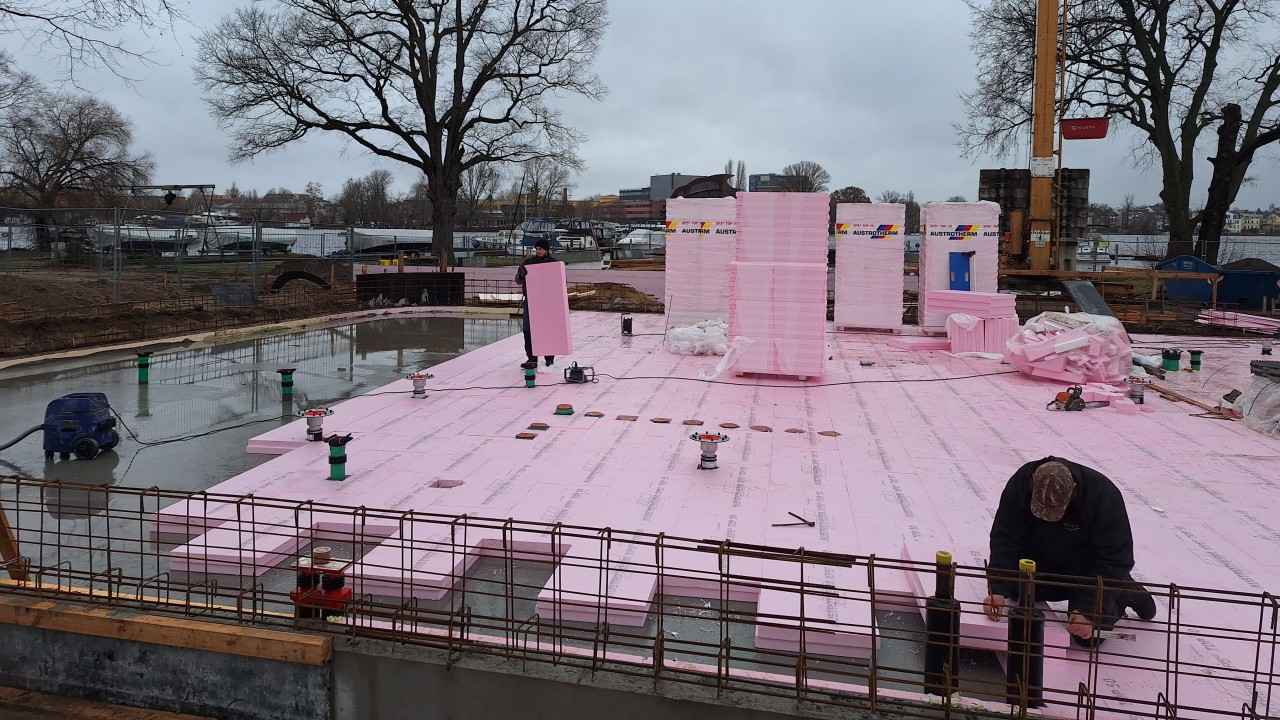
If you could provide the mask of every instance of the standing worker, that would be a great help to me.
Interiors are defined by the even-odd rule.
[[[1035,589],[1038,600],[1068,601],[1068,630],[1077,646],[1096,647],[1095,628],[1109,631],[1130,607],[1145,621],[1156,616],[1155,599],[1129,575],[1134,567],[1133,539],[1123,497],[1112,481],[1100,472],[1074,462],[1052,457],[1025,464],[1011,476],[1002,494],[990,534],[989,595],[984,601],[984,612],[992,621],[1000,618],[1007,598],[1017,598],[1016,574],[1019,558],[1035,560],[1038,574],[1066,575],[1083,578],[1077,587],[1038,583]],[[1097,577],[1104,581],[1101,603],[1096,600]]]
[[[522,314],[523,318],[522,327],[524,338],[524,346],[527,358],[521,367],[527,369],[537,368],[537,359],[533,352],[530,325],[530,318],[528,297],[525,287],[527,272],[527,266],[550,262],[560,262],[550,254],[550,244],[546,238],[538,238],[534,243],[535,253],[522,261],[517,271],[515,279],[524,294],[522,302]],[[544,356],[546,366],[550,367],[554,362],[554,356]]]

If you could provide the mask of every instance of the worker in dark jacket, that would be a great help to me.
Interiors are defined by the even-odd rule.
[[[1025,464],[1014,473],[1004,489],[990,533],[989,594],[984,603],[984,610],[991,619],[999,619],[1007,598],[1017,598],[1016,573],[1019,559],[1035,560],[1037,575],[1066,575],[1085,579],[1073,587],[1061,587],[1051,583],[1036,583],[1036,600],[1068,601],[1069,631],[1078,645],[1096,646],[1095,629],[1109,630],[1132,607],[1141,619],[1153,619],[1157,609],[1150,593],[1134,582],[1130,574],[1134,565],[1133,540],[1124,500],[1111,480],[1098,471],[1070,461],[1051,457]],[[1096,597],[1097,577],[1104,581],[1101,601]]]
[[[524,293],[528,266],[538,264],[559,261],[550,254],[550,242],[544,238],[539,238],[534,242],[535,253],[522,261],[517,271],[515,280]],[[522,327],[524,338],[524,345],[527,358],[521,367],[527,369],[537,368],[537,358],[533,353],[531,337],[528,298],[526,293],[522,303]],[[544,356],[547,367],[553,365],[555,356]]]

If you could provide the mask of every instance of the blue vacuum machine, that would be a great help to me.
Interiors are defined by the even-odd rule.
[[[87,392],[69,394],[51,401],[47,407],[43,428],[45,457],[50,460],[57,452],[64,461],[73,454],[80,460],[91,460],[100,453],[114,448],[121,439],[116,429],[116,419],[112,417],[109,404],[105,393]]]

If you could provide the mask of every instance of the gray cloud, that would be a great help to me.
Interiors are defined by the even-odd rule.
[[[651,173],[720,173],[727,159],[744,160],[750,173],[772,172],[801,159],[819,162],[831,172],[833,188],[857,184],[874,197],[884,190],[914,191],[920,200],[941,200],[956,194],[975,199],[979,167],[1026,167],[1026,157],[961,159],[951,125],[963,118],[957,94],[975,83],[967,10],[959,0],[789,0],[614,0],[610,23],[596,68],[611,93],[600,103],[565,98],[560,105],[568,121],[589,136],[579,151],[588,169],[575,179],[574,197],[613,193],[623,187],[643,186]],[[135,124],[138,149],[151,152],[157,161],[157,183],[214,183],[221,191],[234,182],[243,189],[281,187],[299,191],[310,181],[320,181],[327,195],[337,193],[343,181],[381,167],[393,172],[402,191],[414,180],[414,172],[349,147],[338,137],[313,136],[295,146],[234,167],[226,163],[228,139],[209,116],[191,70],[198,27],[211,27],[233,3],[195,3],[189,10],[193,26],[181,26],[176,37],[151,39],[164,66],[134,70],[145,77],[133,90],[109,74],[81,74],[81,83],[122,110]],[[1121,132],[1106,140],[1066,144],[1066,165],[1092,170],[1091,200],[1118,204],[1130,192],[1140,204],[1158,201],[1159,174],[1130,166],[1131,133]],[[1255,184],[1241,191],[1237,206],[1254,207],[1280,201],[1274,152],[1255,163]],[[13,48],[21,64],[36,73],[52,78],[54,68]],[[1207,161],[1197,171],[1201,189],[1210,173]]]

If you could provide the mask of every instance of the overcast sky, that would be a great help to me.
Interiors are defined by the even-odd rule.
[[[698,175],[722,172],[727,159],[744,160],[748,173],[779,172],[787,163],[812,159],[830,171],[833,189],[856,184],[874,198],[885,190],[913,191],[920,201],[944,200],[957,194],[975,200],[980,167],[1027,167],[1027,157],[962,159],[951,124],[964,120],[958,93],[976,84],[967,10],[960,0],[612,0],[609,26],[595,67],[610,92],[601,103],[568,98],[560,103],[567,121],[589,137],[579,150],[588,168],[575,179],[571,197],[579,198],[647,185],[649,175],[671,173]],[[314,136],[287,149],[233,167],[226,162],[228,139],[209,115],[191,70],[199,29],[211,26],[236,3],[220,0],[189,5],[190,23],[179,26],[177,36],[146,39],[163,66],[128,68],[140,81],[134,89],[107,73],[81,73],[79,83],[115,105],[135,123],[136,149],[151,152],[157,163],[156,184],[215,184],[220,192],[234,183],[243,190],[283,187],[300,193],[311,180],[320,182],[326,196],[336,195],[345,180],[381,167],[394,172],[400,192],[416,177],[412,169],[369,156],[333,137]],[[1158,202],[1159,173],[1128,164],[1133,135],[1123,129],[1106,140],[1067,142],[1065,165],[1091,170],[1090,201],[1119,205],[1128,193],[1140,204]],[[1280,204],[1280,165],[1273,150],[1253,163],[1254,185],[1241,190],[1236,207],[1249,208]],[[26,54],[15,37],[2,39],[24,67],[50,80],[57,75],[51,62]],[[1210,165],[1197,166],[1197,203],[1201,203]]]

